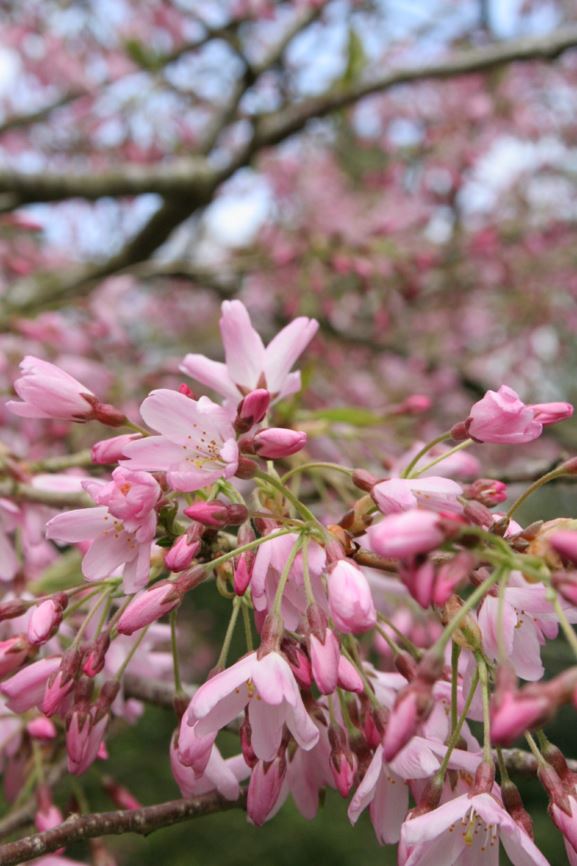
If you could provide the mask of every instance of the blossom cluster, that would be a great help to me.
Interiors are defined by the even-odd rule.
[[[14,485],[0,502],[1,577],[6,589],[0,605],[0,749],[9,801],[26,789],[36,791],[38,830],[59,826],[63,819],[43,771],[64,745],[69,773],[81,776],[95,762],[105,761],[112,717],[135,723],[143,709],[130,682],[173,678],[177,724],[168,752],[174,778],[184,798],[215,791],[234,802],[245,789],[248,819],[258,826],[271,819],[290,795],[304,818],[314,818],[327,788],[348,799],[348,816],[353,825],[367,808],[379,843],[397,845],[400,865],[495,863],[500,842],[513,864],[547,863],[534,841],[531,819],[510,776],[507,748],[525,736],[531,762],[549,797],[551,819],[563,835],[570,863],[577,863],[577,774],[542,729],[564,704],[577,704],[577,663],[545,681],[542,648],[560,632],[577,655],[577,521],[567,518],[523,526],[513,518],[521,502],[545,483],[577,473],[576,459],[557,465],[512,502],[506,483],[484,475],[469,446],[528,444],[574,411],[568,403],[525,404],[511,386],[488,392],[447,432],[415,446],[389,466],[352,467],[327,460],[324,445],[300,429],[271,425],[284,400],[300,390],[300,375],[292,368],[315,335],[317,322],[303,317],[294,320],[265,347],[241,301],[224,302],[221,321],[224,363],[191,353],[182,360],[181,372],[219,395],[221,403],[194,393],[189,385],[154,390],[142,401],[138,424],[54,364],[26,356],[8,408],[20,417],[82,423],[97,422],[123,431],[96,443],[85,466],[73,459],[65,469],[7,461]],[[199,584],[210,585],[230,603],[230,620],[215,665],[191,697],[180,677],[190,625],[185,614]],[[34,548],[48,549],[51,563],[73,563],[56,589],[27,581],[23,564]],[[238,755],[223,758],[218,738],[224,729],[238,737]],[[109,788],[116,803],[130,809],[139,806],[130,792],[116,782]],[[231,657],[239,619],[244,625],[244,656]],[[328,504],[314,493],[319,479],[339,493]],[[79,507],[61,510],[67,496]]]

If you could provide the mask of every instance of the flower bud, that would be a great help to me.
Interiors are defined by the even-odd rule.
[[[88,677],[92,678],[102,671],[104,667],[106,658],[106,654],[110,645],[110,634],[106,630],[97,639],[87,653],[83,666],[83,671]]]
[[[345,559],[339,559],[330,569],[328,577],[328,595],[330,612],[336,626],[341,631],[345,633],[360,633],[374,627],[376,622],[376,611],[369,583],[361,570],[352,561]]]
[[[0,692],[7,698],[6,705],[12,712],[19,714],[33,708],[41,703],[47,683],[50,677],[56,673],[60,667],[61,657],[54,657],[41,659],[28,665],[0,685]]]
[[[165,565],[168,570],[177,573],[183,571],[189,567],[200,550],[201,544],[199,540],[190,541],[187,534],[180,536],[166,553],[164,559]]]
[[[328,733],[331,749],[329,762],[334,782],[341,796],[346,798],[350,793],[354,780],[357,765],[356,758],[350,748],[346,734],[342,728],[332,725],[329,729]]]
[[[211,500],[195,503],[184,510],[184,514],[191,519],[196,521],[212,529],[219,529],[229,525],[238,525],[244,523],[248,517],[248,511],[244,505],[235,503],[229,504],[219,500]]]
[[[163,582],[135,596],[122,613],[117,625],[118,633],[130,635],[157,620],[178,606],[181,600],[180,596],[175,590],[175,584],[171,582]]]
[[[482,479],[478,479],[469,486],[465,488],[464,493],[465,497],[472,500],[475,500],[488,507],[492,507],[507,500],[507,486],[502,482],[495,479]]]
[[[286,428],[268,428],[257,433],[250,444],[252,452],[263,458],[270,459],[278,459],[287,457],[296,453],[304,448],[307,441],[307,437],[306,433]]]
[[[34,739],[42,741],[48,741],[56,738],[57,734],[57,729],[53,722],[49,719],[43,716],[40,716],[27,722],[26,729],[29,735]]]
[[[270,393],[265,389],[256,389],[248,394],[239,402],[237,409],[237,415],[234,424],[235,429],[237,433],[242,434],[247,432],[255,425],[261,422],[264,418],[269,408],[271,397]]]
[[[47,641],[57,632],[62,620],[63,614],[63,607],[61,599],[49,598],[35,607],[29,619],[27,632],[30,643],[35,646],[39,646]],[[63,597],[67,605],[68,600],[66,596]]]
[[[280,796],[287,768],[284,755],[269,762],[259,761],[253,769],[249,783],[247,797],[247,814],[252,823],[258,826],[263,825],[275,807]]]

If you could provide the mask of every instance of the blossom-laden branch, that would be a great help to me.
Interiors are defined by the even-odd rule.
[[[158,829],[214,813],[244,807],[245,798],[242,794],[236,801],[227,800],[217,793],[212,793],[189,799],[180,799],[141,808],[89,814],[72,814],[60,825],[44,832],[25,837],[15,842],[0,845],[0,863],[4,866],[13,866],[55,851],[73,842],[109,835],[116,835],[134,833],[145,836]]]

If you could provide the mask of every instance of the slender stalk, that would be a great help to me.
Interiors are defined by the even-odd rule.
[[[279,579],[272,608],[272,614],[278,616],[280,613],[284,591],[293,565],[297,555],[302,545],[302,537],[299,537],[292,547]]]
[[[546,762],[541,753],[532,735],[528,732],[525,733],[525,738],[537,762],[538,766],[545,766],[547,762]]]
[[[324,469],[339,472],[348,476],[352,475],[354,470],[348,467],[341,466],[341,465],[329,462],[317,462],[315,461],[302,464],[294,467],[283,475],[280,479],[281,483],[284,484],[291,478],[297,474],[317,469]]]
[[[477,654],[477,661],[481,690],[483,714],[483,759],[485,763],[493,764],[491,744],[490,723],[490,706],[489,685],[487,665],[485,661],[480,654]]]
[[[235,597],[233,603],[233,607],[225,636],[219,657],[216,665],[217,669],[225,667],[237,620],[240,608],[241,600],[239,597]]]
[[[473,443],[473,439],[466,439],[454,447],[440,455],[428,463],[416,472],[413,477],[418,477],[441,462],[453,455],[468,447]]]
[[[423,457],[436,445],[441,443],[451,438],[450,432],[445,432],[432,440],[425,445],[413,458],[405,468],[401,474],[402,479],[410,477],[412,471],[421,459]]]
[[[530,485],[513,503],[507,512],[507,516],[511,517],[526,500],[528,498],[535,492],[550,481],[562,476],[566,474],[566,473],[563,469],[558,467],[542,476]]]
[[[428,651],[430,653],[442,653],[455,631],[461,624],[469,612],[481,601],[498,579],[500,573],[497,568],[487,579],[476,588],[466,600],[463,605],[453,619],[448,623],[440,637]]]
[[[306,505],[299,500],[282,482],[273,476],[259,470],[254,474],[257,478],[273,487],[282,494],[284,498],[290,502],[301,517],[306,521],[317,527],[321,527],[324,537],[326,530],[319,522],[315,516]]]
[[[444,756],[440,767],[436,774],[441,781],[443,780],[448,767],[451,755],[459,740],[461,734],[461,730],[466,719],[479,681],[479,674],[477,669],[474,674],[468,694],[462,711],[452,732],[447,745],[447,750]]]
[[[310,540],[308,537],[304,537],[302,552],[303,572],[303,578],[306,598],[309,604],[314,605],[316,601],[312,587],[309,566],[309,558],[308,556]]]
[[[564,635],[577,657],[577,635],[568,620],[557,595],[555,595],[553,601],[553,605],[559,621],[562,630]]]
[[[252,652],[254,648],[253,642],[252,629],[250,619],[250,614],[249,609],[246,604],[242,604],[243,623],[244,627],[246,645],[249,652]]]
[[[180,670],[179,656],[178,651],[176,625],[178,610],[174,610],[170,612],[169,622],[170,620],[171,640],[171,648],[173,663],[173,668],[175,691],[178,696],[183,692]]]
[[[460,646],[456,643],[452,643],[451,662],[451,730],[454,730],[457,724],[458,712],[458,675],[459,677],[458,665],[460,653]]]
[[[147,625],[141,632],[123,661],[114,678],[118,681],[120,681],[127,667],[134,656],[147,633],[151,625]]]

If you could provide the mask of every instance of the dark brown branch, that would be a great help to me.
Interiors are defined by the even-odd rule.
[[[53,102],[48,105],[30,112],[13,115],[5,118],[0,124],[0,136],[15,129],[29,126],[44,120],[51,114],[58,109],[67,105],[81,96],[84,95],[84,91],[78,90],[73,90],[61,96]]]
[[[174,705],[175,693],[173,684],[170,682],[140,677],[133,674],[127,674],[123,681],[123,686],[126,697],[137,699],[152,705],[168,709],[172,709]],[[183,684],[183,689],[187,696],[191,697],[198,686]]]
[[[157,829],[169,826],[202,816],[236,808],[243,808],[245,801],[244,795],[232,803],[216,793],[212,793],[190,799],[181,799],[132,810],[122,810],[81,815],[73,814],[61,825],[51,830],[26,837],[15,842],[0,845],[0,866],[13,866],[54,851],[73,842],[102,836],[134,833],[145,836]]]

